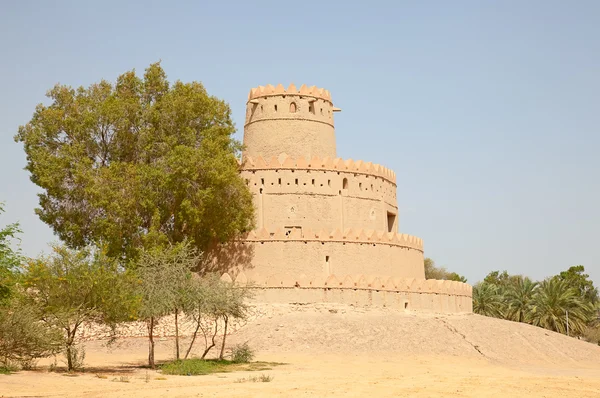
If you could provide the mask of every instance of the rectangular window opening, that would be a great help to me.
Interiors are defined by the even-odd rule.
[[[398,232],[394,230],[396,219],[396,214],[388,212],[387,215],[387,222],[388,232]]]

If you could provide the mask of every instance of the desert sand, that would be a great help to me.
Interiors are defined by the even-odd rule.
[[[146,361],[147,340],[140,338],[120,339],[114,347],[107,348],[103,341],[86,342],[86,371],[73,377],[61,372],[48,372],[48,360],[40,361],[37,369],[0,377],[0,396],[89,397],[267,397],[271,396],[428,397],[444,396],[463,397],[600,397],[600,347],[572,338],[528,325],[474,315],[427,314],[381,309],[370,309],[330,304],[304,306],[296,305],[278,305],[267,317],[253,321],[228,338],[228,345],[246,341],[257,350],[256,360],[284,363],[262,372],[240,372],[198,376],[162,376],[160,372],[140,368]],[[167,360],[173,357],[173,339],[163,338],[157,343],[157,360]],[[269,382],[238,382],[244,377],[267,374],[274,378]]]

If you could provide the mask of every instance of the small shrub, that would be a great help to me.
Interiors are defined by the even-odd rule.
[[[101,374],[96,374],[96,377],[100,379],[107,379],[108,377],[108,376]]]
[[[130,382],[129,377],[125,376],[120,376],[119,378],[115,378],[111,381],[116,382],[128,383]]]
[[[588,326],[584,331],[583,336],[585,340],[591,343],[600,345],[600,325],[598,326]]]
[[[32,358],[28,359],[25,359],[20,361],[21,369],[24,370],[31,370],[35,368],[37,364],[37,360]]]
[[[86,354],[85,349],[83,345],[79,346],[72,346],[71,351],[71,367],[68,371],[84,371],[84,362]],[[67,352],[65,352],[65,364],[69,365],[68,364]]]
[[[273,380],[273,377],[269,375],[263,374],[259,375],[261,376],[250,376],[246,378],[241,378],[237,379],[234,381],[235,383],[256,382],[269,382]]]
[[[233,347],[231,357],[232,362],[237,363],[247,363],[253,360],[255,356],[254,350],[250,348],[247,342],[242,343],[244,344],[239,344]]]
[[[48,371],[51,372],[56,372],[58,366],[56,357],[54,357],[54,361],[49,365]]]
[[[224,370],[228,362],[225,361],[194,359],[189,359],[187,360],[182,360],[170,362],[165,364],[160,367],[163,374],[174,375],[184,375],[188,376],[197,375],[204,375],[222,371]]]
[[[8,361],[3,361],[3,362],[0,366],[0,374],[4,374],[6,375],[10,374],[19,370],[19,368],[14,362]]]

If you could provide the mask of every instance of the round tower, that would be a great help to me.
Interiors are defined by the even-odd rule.
[[[336,158],[336,146],[333,113],[340,110],[333,106],[329,91],[319,88],[302,85],[299,90],[292,84],[286,89],[280,84],[275,87],[271,85],[257,87],[251,90],[248,98],[244,131],[245,156],[255,157],[260,156],[266,159],[285,153],[294,157],[302,156],[308,160],[313,156]]]

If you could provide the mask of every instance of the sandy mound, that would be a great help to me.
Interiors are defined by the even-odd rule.
[[[384,309],[364,308],[331,304],[316,305],[274,305],[271,313],[266,317],[253,321],[232,336],[230,343],[246,341],[259,352],[322,353],[361,354],[370,353],[409,354],[413,356],[425,355],[471,357],[489,360],[493,362],[514,365],[537,364],[600,364],[600,347],[589,343],[529,325],[471,314],[459,315],[429,314]]]

